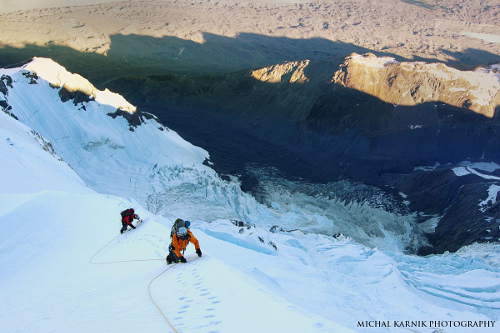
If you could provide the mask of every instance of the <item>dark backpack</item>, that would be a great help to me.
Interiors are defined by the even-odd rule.
[[[173,235],[177,233],[178,229],[182,227],[186,227],[185,221],[179,218],[174,222],[174,223],[171,229],[171,233],[170,237],[172,238]]]
[[[128,216],[132,216],[133,217],[135,213],[133,208],[128,208],[130,209],[127,209],[121,212],[122,220]]]

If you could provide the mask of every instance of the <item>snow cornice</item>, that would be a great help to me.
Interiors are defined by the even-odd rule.
[[[85,78],[78,74],[71,73],[62,66],[51,59],[45,58],[35,57],[31,62],[24,66],[24,69],[34,73],[43,79],[49,82],[52,86],[56,87],[63,88],[70,92],[80,92],[90,97],[99,103],[110,105],[118,109],[131,113],[136,112],[137,108],[126,100],[124,97],[107,89],[103,91],[97,89]]]

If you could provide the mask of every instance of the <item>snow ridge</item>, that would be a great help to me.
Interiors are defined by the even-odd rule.
[[[107,89],[101,91],[95,88],[88,80],[77,74],[70,73],[62,66],[50,59],[36,57],[30,62],[24,68],[40,77],[48,82],[54,87],[63,88],[70,92],[81,92],[100,103],[112,106],[116,109],[124,110],[130,113],[134,113],[137,109],[137,108],[124,99],[121,95],[112,92]]]

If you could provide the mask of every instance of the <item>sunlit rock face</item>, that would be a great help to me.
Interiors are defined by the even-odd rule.
[[[310,81],[305,74],[304,69],[308,66],[310,62],[309,60],[304,60],[306,61],[289,62],[252,71],[251,73],[252,77],[260,81],[264,82],[275,83],[279,83],[283,81],[291,83],[305,83]]]
[[[372,54],[359,55],[351,54],[335,74],[332,81],[336,83],[368,94],[395,105],[412,106],[428,102],[444,103],[453,106],[470,110],[490,118],[494,117],[495,109],[500,103],[500,83],[499,78],[485,71],[460,71],[439,63],[409,62],[398,62],[392,57],[377,57]]]
[[[302,124],[301,138],[319,136],[323,149],[329,153],[320,155],[333,165],[336,160],[347,165],[341,172],[351,172],[357,169],[361,171],[368,161],[373,172],[405,172],[420,164],[456,162],[470,158],[499,158],[497,133],[498,123],[494,113],[500,106],[500,83],[497,69],[493,67],[488,69],[482,68],[475,71],[460,71],[442,64],[417,62],[399,62],[389,57],[377,57],[372,54],[352,54],[341,63],[332,76],[328,89],[315,100]]]

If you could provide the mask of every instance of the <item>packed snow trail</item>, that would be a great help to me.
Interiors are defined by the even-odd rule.
[[[212,257],[205,256],[195,261],[196,255],[187,256],[188,264],[180,264],[156,281],[152,289],[154,295],[161,294],[161,290],[168,291],[168,297],[160,298],[156,301],[168,318],[172,318],[172,324],[181,332],[197,332],[202,333],[217,332],[346,332],[350,331],[311,313],[305,311],[277,297],[256,282]]]
[[[174,332],[178,333],[178,332],[167,317],[165,315],[161,309],[155,301],[151,293],[151,286],[153,282],[169,270],[173,268],[176,264],[173,264],[169,266],[162,272],[150,281],[148,285],[148,293],[151,301],[157,309],[168,324],[172,329]]]
[[[123,260],[117,261],[97,262],[93,260],[100,253],[104,250],[112,243],[117,240],[120,235],[118,235],[106,244],[100,249],[90,258],[89,262],[93,264],[100,264],[104,265],[126,263],[142,261],[165,261],[162,259],[143,259]],[[175,264],[169,266],[159,274],[150,281],[148,285],[148,294],[151,301],[165,320],[170,327],[171,327],[174,332],[178,333],[178,331],[173,327],[171,323],[154,300],[154,299],[151,293],[151,286],[154,281],[169,270],[175,266]],[[140,224],[144,223],[143,220]],[[136,229],[138,227],[136,224]]]
[[[177,332],[241,332],[270,331],[283,330],[291,332],[295,331],[319,332],[348,331],[318,316],[310,314],[290,304],[271,294],[262,286],[235,270],[228,269],[226,265],[207,254],[200,258],[195,254],[193,246],[188,246],[186,253],[188,263],[169,266],[165,269],[165,262],[157,269],[161,271],[148,282],[148,293],[152,302],[170,327]],[[138,240],[146,240],[150,242],[154,235],[148,233],[140,227],[124,234],[126,236],[114,239],[97,252],[101,255],[96,258],[108,257],[120,255],[123,259],[102,262],[108,264],[130,263],[141,259],[128,260],[122,255]],[[235,299],[240,300],[241,304],[235,304]],[[102,263],[94,258],[93,263]],[[194,229],[195,234],[201,232]],[[242,328],[240,323],[245,323]]]
[[[114,242],[121,236],[123,236],[123,233],[122,235],[118,235],[112,239],[101,248],[90,258],[89,263],[94,264],[115,264],[133,262],[154,261],[159,261],[164,260],[159,258],[141,259],[120,260],[118,261],[95,261],[94,259],[103,251]],[[144,221],[139,224],[139,225],[145,222]],[[137,229],[138,225],[136,225],[136,229]],[[148,220],[150,219],[145,219]],[[131,230],[127,231],[128,232]]]

